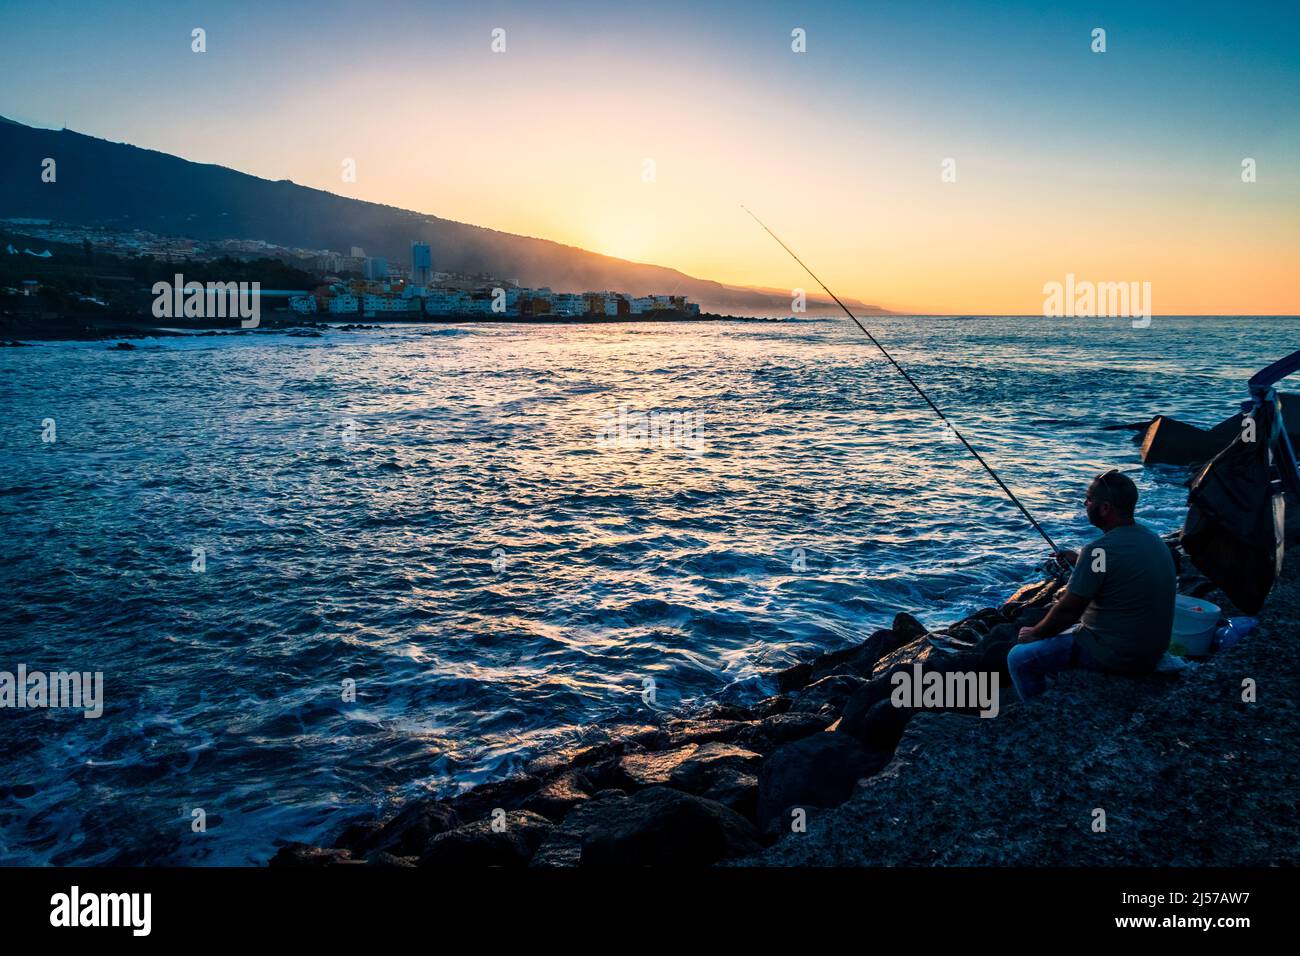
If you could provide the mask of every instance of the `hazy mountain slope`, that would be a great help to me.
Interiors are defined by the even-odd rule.
[[[331,194],[285,181],[269,181],[222,167],[190,162],[170,155],[69,132],[46,130],[0,121],[0,217],[28,217],[107,225],[203,239],[232,238],[263,239],[276,244],[347,252],[353,245],[399,262],[408,262],[410,241],[417,239],[430,243],[435,269],[490,274],[533,286],[549,286],[558,291],[613,289],[638,294],[654,292],[685,294],[711,311],[789,314],[790,296],[778,292],[731,287],[659,266],[634,263],[546,240],[524,237]],[[41,162],[46,156],[57,160],[57,182],[41,182]],[[809,299],[809,308],[830,307],[829,301]],[[883,311],[870,306],[860,306],[867,314]]]

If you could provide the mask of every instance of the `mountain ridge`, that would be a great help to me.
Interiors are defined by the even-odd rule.
[[[287,180],[269,180],[216,164],[197,162],[145,147],[102,139],[70,130],[43,130],[0,117],[0,217],[40,218],[203,239],[260,239],[284,246],[345,251],[355,245],[394,261],[407,262],[411,240],[429,243],[437,270],[474,274],[487,273],[528,286],[548,286],[558,291],[614,290],[639,295],[658,293],[686,295],[708,311],[790,315],[790,296],[771,289],[737,286],[691,276],[673,268],[625,260],[540,237],[524,236],[389,205],[347,197]],[[48,157],[57,160],[55,183],[41,181],[41,162]],[[809,294],[809,311],[833,311],[833,301]],[[855,300],[845,300],[866,315],[892,314],[886,310]]]

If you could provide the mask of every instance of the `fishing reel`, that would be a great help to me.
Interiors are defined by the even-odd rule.
[[[1041,562],[1040,569],[1043,574],[1058,584],[1066,582],[1072,573],[1073,567],[1063,558],[1053,555]]]

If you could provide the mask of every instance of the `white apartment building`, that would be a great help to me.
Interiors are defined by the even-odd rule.
[[[342,293],[334,295],[329,301],[328,308],[329,313],[334,314],[354,314],[358,311],[359,303],[357,297],[351,293]]]
[[[586,313],[586,306],[583,294],[558,293],[553,296],[552,307],[554,314],[565,316],[580,316]]]
[[[424,298],[426,311],[430,314],[450,314],[465,311],[463,305],[465,294],[459,290],[433,289],[427,292]]]
[[[412,307],[411,300],[397,296],[374,294],[365,294],[363,298],[363,310],[367,316],[383,312],[399,312],[404,313],[410,311]]]

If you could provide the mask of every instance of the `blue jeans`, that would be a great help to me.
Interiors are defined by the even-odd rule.
[[[1075,639],[1076,625],[1060,635],[1012,647],[1007,658],[1007,667],[1016,691],[1022,701],[1038,696],[1046,689],[1046,676],[1073,668],[1096,670],[1104,669],[1088,658]]]

